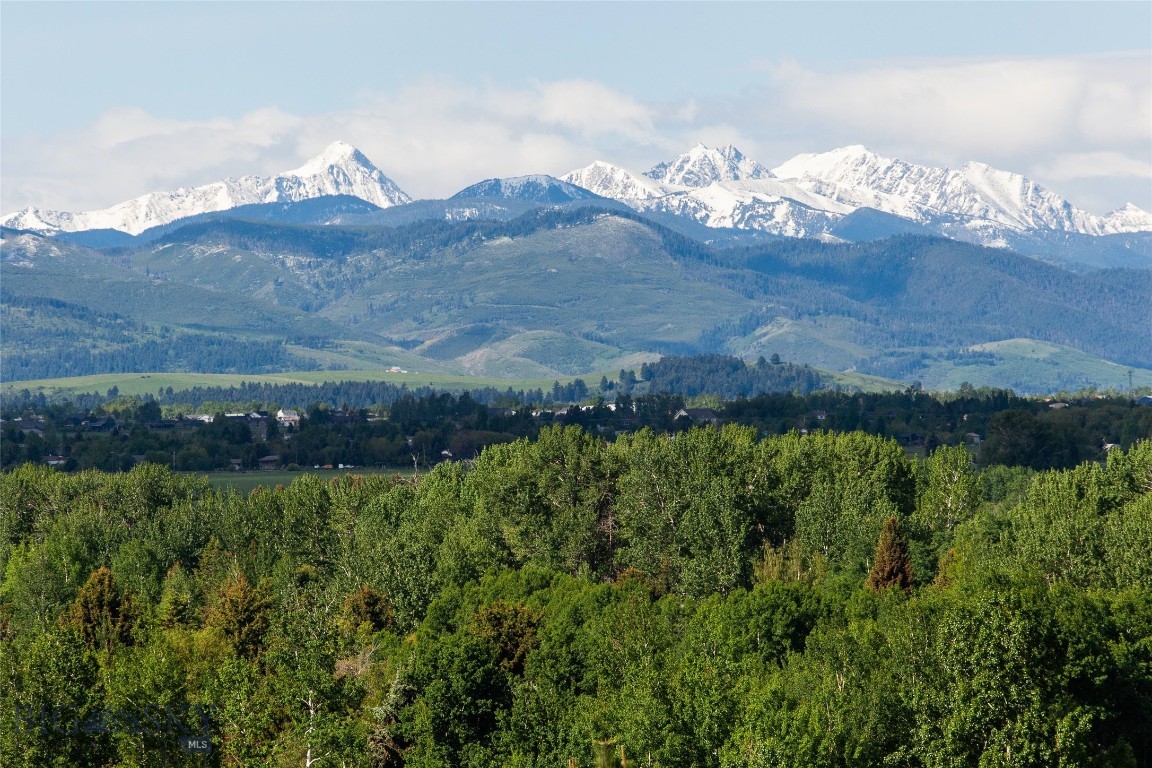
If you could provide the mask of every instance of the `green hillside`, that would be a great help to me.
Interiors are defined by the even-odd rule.
[[[922,381],[926,387],[939,390],[956,390],[964,381],[976,386],[994,386],[1011,388],[1021,393],[1040,393],[1076,390],[1087,387],[1125,391],[1132,387],[1152,386],[1152,370],[1118,365],[1064,346],[1028,339],[1012,339],[972,346],[971,350],[991,354],[995,358],[988,364],[958,365],[953,361],[942,360],[926,366]]]
[[[368,370],[395,367],[432,373],[543,380],[632,367],[666,354],[729,353],[752,360],[773,355],[830,370],[944,387],[966,382],[1028,391],[1124,386],[1152,367],[1152,337],[1130,331],[1147,325],[1146,308],[1152,301],[1152,271],[1131,269],[1073,273],[1011,252],[932,238],[907,236],[854,245],[783,239],[721,248],[691,239],[631,213],[590,209],[536,210],[510,221],[424,221],[393,227],[302,226],[237,220],[197,222],[168,233],[154,242],[98,251],[30,236],[6,237],[2,257],[6,333],[3,378],[8,381],[115,372],[266,374],[299,369]],[[1000,344],[1005,339],[1032,339],[1067,351],[1036,354]]]

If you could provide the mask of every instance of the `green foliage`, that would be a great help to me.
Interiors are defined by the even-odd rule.
[[[807,551],[817,553],[837,566],[855,570],[862,575],[869,567],[884,520],[893,515],[900,519],[909,518],[915,507],[915,479],[913,466],[897,443],[856,433],[843,434],[819,433],[803,436],[793,433],[768,444],[769,458],[778,479],[771,496],[776,520],[782,521],[784,537],[795,535]]]
[[[264,633],[268,630],[270,598],[264,585],[253,587],[242,572],[237,570],[222,586],[210,605],[205,620],[206,626],[217,630],[224,636],[238,656],[252,660],[263,650]]]
[[[756,525],[762,530],[769,521],[766,503],[768,473],[758,455],[753,431],[733,426],[720,431],[699,428],[670,438],[645,431],[616,443],[614,449],[625,465],[615,500],[620,540],[617,562],[623,567],[636,567],[658,580],[662,588],[698,595],[729,591],[748,583],[750,576],[747,553],[755,538]]]
[[[592,765],[624,756],[629,765],[734,768],[738,766],[1140,766],[1152,759],[1152,590],[1152,446],[1111,452],[1106,464],[1045,471],[974,471],[963,448],[940,448],[921,461],[908,458],[895,441],[858,433],[760,436],[750,427],[731,426],[661,435],[645,430],[608,444],[575,427],[551,426],[539,438],[492,446],[470,463],[445,463],[415,478],[312,478],[246,495],[219,492],[155,466],[123,475],[57,474],[28,466],[0,476],[5,564],[0,590],[0,763],[17,766],[193,765],[196,759],[163,750],[176,732],[210,732],[215,765],[486,766]]]

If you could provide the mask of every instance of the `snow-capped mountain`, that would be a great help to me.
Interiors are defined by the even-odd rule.
[[[641,200],[659,198],[679,189],[662,184],[647,177],[606,162],[597,161],[584,168],[573,171],[563,176],[562,180],[592,191],[598,195],[622,201]]]
[[[839,220],[857,210],[870,209],[900,217],[944,236],[998,246],[1019,242],[1019,236],[1045,232],[1102,235],[1152,231],[1152,215],[1131,205],[1102,217],[1081,210],[1049,190],[1023,176],[973,161],[956,170],[915,165],[881,156],[862,146],[850,146],[823,153],[799,155],[770,171],[732,146],[716,149],[698,145],[672,161],[660,164],[641,176],[601,161],[571,173],[562,178],[640,210],[687,217],[711,227],[749,229],[794,237],[829,236]]]
[[[244,205],[277,202],[293,202],[330,195],[352,195],[382,208],[410,203],[412,199],[354,147],[338,140],[299,168],[270,177],[247,176],[225,180],[194,188],[182,188],[169,192],[148,194],[103,210],[75,213],[43,210],[31,208],[0,218],[0,224],[14,228],[43,232],[72,232],[97,229],[111,229],[133,234],[189,216],[226,210]]]
[[[688,219],[708,227],[743,229],[783,236],[832,238],[863,237],[862,232],[924,232],[1059,259],[1075,260],[1077,247],[1099,261],[1098,247],[1077,241],[1104,235],[1125,235],[1125,242],[1114,242],[1120,253],[1152,259],[1152,214],[1130,205],[1101,217],[1079,209],[1058,195],[1019,174],[972,162],[955,169],[922,166],[882,156],[858,144],[821,153],[799,155],[770,170],[731,146],[712,148],[700,144],[642,174],[599,160],[559,179],[542,175],[486,180],[460,191],[453,198],[503,198],[517,203],[498,207],[504,217],[527,206],[609,198],[642,212]],[[112,230],[133,234],[187,218],[247,206],[296,203],[336,195],[350,195],[384,209],[408,204],[413,201],[353,146],[337,141],[299,168],[271,177],[244,176],[194,188],[145,195],[104,210],[72,213],[31,208],[0,218],[3,226],[49,234]],[[419,220],[433,210],[448,218],[472,218],[486,215],[476,205],[459,210],[421,204],[396,211],[400,220]],[[94,232],[93,236],[123,237],[116,232]]]
[[[716,149],[710,148],[702,144],[698,144],[690,150],[671,161],[659,164],[643,175],[667,185],[690,187],[703,187],[716,182],[751,180],[771,178],[773,173],[755,161],[748,158],[732,145]]]
[[[895,159],[885,158],[861,146],[851,146],[824,153],[799,155],[772,170],[777,177],[794,181],[800,188],[856,207],[867,206],[923,222],[941,214],[962,216],[1018,229],[1047,229],[1096,235],[1116,233],[1101,218],[1077,209],[1061,197],[1019,174],[999,170],[982,163],[970,162],[955,170],[914,165]]]
[[[1147,212],[1130,203],[1124,207],[1113,211],[1101,218],[1105,224],[1106,230],[1112,232],[1141,232],[1152,231],[1152,212]]]
[[[592,200],[603,197],[580,185],[545,175],[531,175],[499,179],[489,179],[470,186],[453,195],[451,199],[487,197],[496,197],[555,204],[579,200]]]

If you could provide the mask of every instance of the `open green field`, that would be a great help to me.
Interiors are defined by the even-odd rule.
[[[1076,390],[1087,387],[1125,391],[1132,387],[1152,386],[1152,370],[1115,364],[1065,346],[1024,338],[1019,338],[971,346],[971,350],[993,353],[998,359],[995,365],[958,365],[951,361],[934,361],[923,374],[924,387],[935,390],[957,390],[964,381],[977,386],[1007,387],[1024,394],[1040,394]]]
[[[342,371],[313,371],[263,375],[175,373],[107,374],[68,378],[7,382],[2,385],[4,392],[17,392],[24,389],[49,396],[65,396],[92,393],[103,394],[115,386],[121,395],[156,394],[170,386],[175,391],[199,387],[228,387],[247,382],[320,384],[324,382],[349,381],[384,381],[413,388],[427,386],[450,391],[460,391],[490,387],[501,389],[525,390],[539,388],[549,390],[556,381],[565,384],[582,377],[589,387],[595,387],[603,374],[614,380],[619,371],[596,371],[577,376],[565,376],[545,378],[504,378],[437,373],[391,373],[383,371]],[[865,391],[885,391],[904,388],[901,382],[855,373],[825,371],[838,386]]]
[[[326,469],[312,469],[293,471],[186,473],[204,477],[216,491],[231,490],[246,494],[259,487],[270,488],[289,485],[296,480],[306,475],[314,475],[326,479],[333,479],[347,475],[400,475],[406,477],[413,475],[412,468],[391,468],[385,469],[369,467],[363,468],[324,470]]]
[[[467,390],[491,387],[502,389],[549,389],[556,380],[565,385],[580,376],[564,376],[535,379],[519,378],[503,378],[454,374],[413,372],[397,373],[376,370],[362,371],[324,371],[288,372],[280,374],[219,374],[173,373],[106,374],[68,378],[5,382],[2,386],[6,392],[26,389],[31,392],[65,396],[89,393],[105,393],[114,386],[123,395],[154,394],[169,387],[176,391],[199,387],[230,387],[246,382],[262,382],[272,384],[314,384],[343,381],[386,381],[397,385],[406,384],[411,388],[427,386],[447,390]],[[597,383],[602,372],[595,372],[582,376],[591,385]]]

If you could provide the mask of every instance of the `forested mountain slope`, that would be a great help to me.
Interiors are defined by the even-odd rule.
[[[317,350],[347,338],[374,345],[373,360],[409,351],[466,372],[542,376],[617,369],[640,354],[722,351],[753,358],[773,354],[835,370],[853,369],[911,381],[980,344],[1022,338],[1048,342],[1131,367],[1152,367],[1152,335],[1146,333],[1146,307],[1152,299],[1152,270],[1110,270],[1075,273],[1006,251],[911,234],[855,245],[784,239],[718,249],[635,214],[594,208],[534,209],[512,220],[425,220],[398,226],[323,226],[215,219],[194,222],[149,241],[95,250],[6,229],[3,248],[4,293],[33,308],[40,301],[63,301],[100,313],[121,313],[135,322],[301,343]],[[1038,369],[1036,389],[1062,383]],[[20,359],[12,369],[33,372],[37,365]],[[57,340],[52,353],[65,355],[70,347]],[[976,383],[997,384],[993,371]]]

